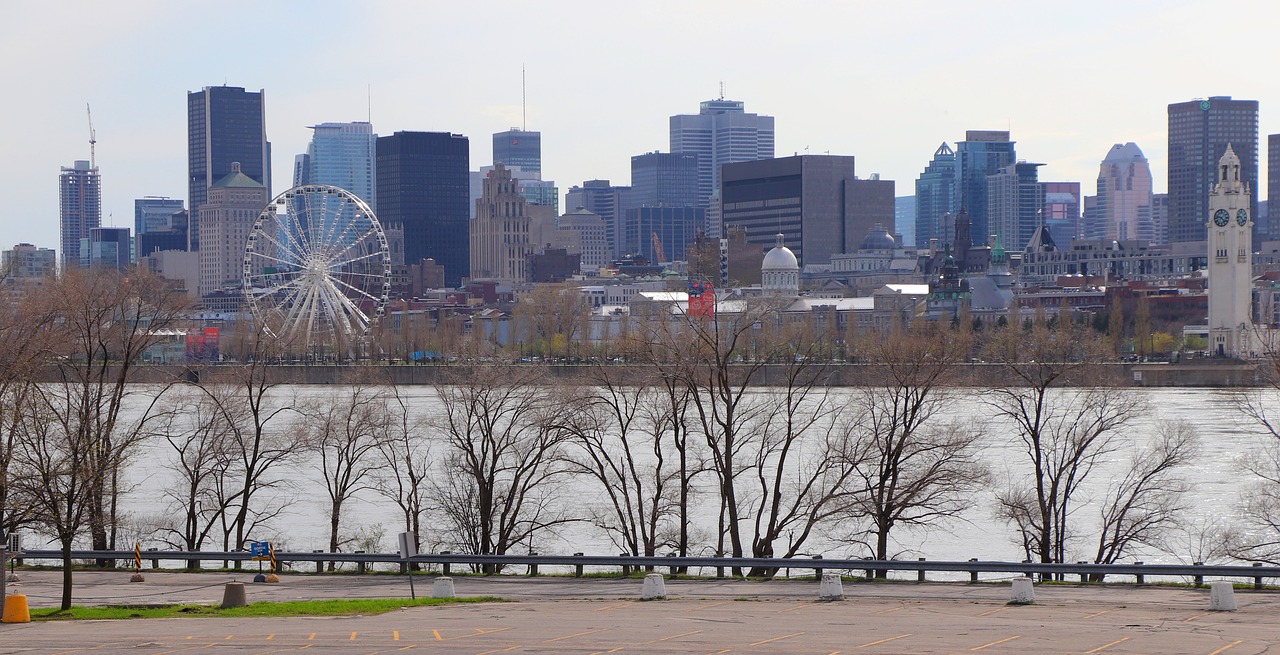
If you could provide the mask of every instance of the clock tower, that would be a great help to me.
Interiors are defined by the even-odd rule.
[[[1209,347],[1216,355],[1232,357],[1246,356],[1251,352],[1252,252],[1252,217],[1249,212],[1251,190],[1240,178],[1241,162],[1229,144],[1217,168],[1216,179],[1209,196],[1209,214],[1207,227],[1208,263]]]

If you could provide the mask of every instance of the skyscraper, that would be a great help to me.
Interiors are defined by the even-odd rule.
[[[586,180],[582,185],[570,188],[566,195],[566,209],[571,212],[581,208],[599,215],[605,224],[607,257],[613,259],[621,256],[625,239],[622,234],[621,222],[628,208],[632,206],[631,199],[632,186],[612,186],[609,180]]]
[[[954,235],[944,234],[945,229],[942,223],[942,216],[948,213],[955,214],[958,210],[955,200],[957,189],[955,182],[956,170],[956,153],[944,142],[936,150],[932,159],[915,183],[915,236],[913,243],[920,247],[927,245],[931,239],[938,239],[942,243],[950,242]]]
[[[972,222],[972,231],[977,242],[986,243],[988,236],[994,232],[989,222],[987,192],[987,177],[998,173],[1007,166],[1016,162],[1015,142],[1010,141],[1010,133],[1006,131],[992,131],[972,130],[966,132],[965,140],[957,143],[956,154],[956,188],[954,200],[956,208],[966,208]],[[1006,238],[1005,248],[1013,248]]]
[[[481,197],[477,201],[476,218],[470,222],[469,231],[470,262],[471,266],[469,276],[478,279],[495,279],[513,283],[526,282],[528,278],[527,257],[542,245],[534,234],[555,223],[549,207],[531,205],[519,193],[518,182],[504,165],[497,163],[484,179]]]
[[[743,101],[726,100],[722,97],[714,100],[702,101],[698,115],[676,115],[670,117],[670,153],[690,154],[698,156],[698,188],[699,206],[705,208],[713,193],[720,188],[721,168],[730,163],[774,158],[774,117],[747,113]]]
[[[1153,192],[1152,177],[1148,161],[1135,143],[1129,142],[1124,144],[1115,144],[1101,163],[1097,184],[1097,218],[1100,225],[1090,226],[1097,237],[1112,240],[1154,239],[1151,213]]]
[[[1266,240],[1280,240],[1280,134],[1273,134],[1268,136],[1268,178],[1267,183],[1268,229]],[[1256,189],[1253,196],[1259,195]],[[1276,219],[1272,220],[1273,215]]]
[[[648,206],[689,207],[699,207],[698,157],[690,154],[652,152],[631,157],[632,189],[630,199],[632,207]]]
[[[352,122],[344,123],[329,122],[311,126],[313,134],[306,153],[296,156],[294,185],[307,184],[325,184],[339,187],[351,192],[369,204],[376,212],[375,153],[377,137],[370,122]]]
[[[526,174],[532,174],[535,179],[541,179],[542,170],[541,163],[541,132],[523,130],[513,127],[507,131],[494,133],[492,137],[494,164],[505,164],[507,168],[518,167]]]
[[[1038,181],[1038,168],[1044,164],[1017,162],[1003,168],[996,174],[988,177],[987,202],[987,211],[990,233],[1000,237],[1004,247],[1010,250],[1022,250],[1029,243],[1041,220],[1044,203],[1044,190]],[[973,232],[978,238],[977,243],[985,244],[987,240],[983,233],[973,227]]]
[[[1258,102],[1251,100],[1234,100],[1229,96],[1214,96],[1204,100],[1195,100],[1168,105],[1168,151],[1169,243],[1204,241],[1207,233],[1206,219],[1209,203],[1209,193],[1215,182],[1218,163],[1230,144],[1240,163],[1241,182],[1249,187],[1250,199],[1249,216],[1256,215],[1258,168]]]
[[[397,132],[390,136],[378,137],[376,149],[376,192],[379,218],[385,225],[402,226],[404,233],[404,261],[408,266],[429,258],[445,268],[445,285],[456,287],[470,271],[468,226],[469,170],[469,141],[464,135],[433,132]]]
[[[209,187],[207,197],[199,210],[200,242],[204,244],[199,251],[200,280],[199,293],[204,296],[222,289],[238,289],[242,278],[246,244],[251,230],[260,213],[270,199],[265,186],[242,172],[234,161],[229,173]]]
[[[201,91],[188,93],[188,149],[189,189],[188,204],[192,220],[189,232],[193,250],[198,250],[199,230],[198,226],[199,206],[205,202],[208,188],[231,172],[231,162],[239,162],[241,172],[264,186],[270,197],[270,145],[266,138],[265,125],[265,95],[264,91],[248,92],[242,87],[206,87]]]
[[[89,161],[77,160],[72,167],[62,167],[59,179],[60,201],[60,244],[63,268],[81,266],[82,254],[81,243],[89,238],[91,230],[101,225],[101,193],[99,172]]]
[[[96,227],[89,230],[89,234],[81,243],[81,267],[86,268],[106,267],[123,271],[127,269],[132,261],[132,253],[130,229],[126,227]]]
[[[147,196],[142,198],[134,199],[135,212],[134,234],[136,238],[151,232],[169,230],[173,228],[173,215],[184,210],[184,204],[182,200],[165,197]]]

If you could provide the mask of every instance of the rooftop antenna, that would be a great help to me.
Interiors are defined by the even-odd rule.
[[[527,99],[525,66],[523,63],[522,66],[522,131],[527,131]]]
[[[725,96],[725,85],[723,81],[719,81],[719,100],[724,100]]]
[[[367,84],[367,122],[372,123],[371,116],[371,84]]]
[[[93,127],[90,105],[86,102],[86,110],[88,121],[90,137],[89,138],[91,161],[90,159],[91,168],[96,168],[96,155],[95,151],[96,139],[96,132]]]

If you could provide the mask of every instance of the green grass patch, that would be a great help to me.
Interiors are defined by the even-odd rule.
[[[128,619],[145,618],[216,617],[280,617],[374,615],[395,611],[403,608],[465,603],[500,602],[500,598],[483,596],[442,599],[435,598],[405,599],[336,599],[288,602],[257,602],[238,608],[222,609],[216,605],[187,604],[155,606],[74,606],[68,611],[53,609],[33,609],[30,614],[33,621]]]

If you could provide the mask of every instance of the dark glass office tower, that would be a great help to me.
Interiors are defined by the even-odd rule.
[[[1016,162],[1015,142],[1010,141],[1010,133],[1006,131],[971,130],[966,132],[966,139],[956,144],[956,191],[954,199],[958,212],[960,208],[966,209],[972,222],[972,233],[977,243],[986,243],[989,236],[994,233],[989,217],[987,191],[987,177],[999,173],[1001,169]]]
[[[926,247],[931,239],[939,239],[939,244],[950,243],[954,238],[954,234],[947,234],[942,218],[947,213],[955,214],[959,211],[955,204],[956,190],[955,182],[956,170],[956,160],[955,153],[944,141],[935,152],[933,159],[918,178],[915,184],[915,246]]]
[[[470,271],[469,208],[469,142],[467,137],[455,134],[431,132],[397,132],[392,135],[379,137],[376,146],[376,191],[379,219],[385,225],[403,226],[405,263],[411,265],[429,257],[445,268],[445,284],[455,288]]]
[[[198,250],[198,218],[200,205],[206,201],[208,187],[232,172],[232,162],[239,162],[241,172],[266,187],[271,197],[270,164],[270,146],[265,133],[265,95],[263,91],[249,92],[239,87],[218,86],[188,93],[189,190],[188,205],[192,223],[188,231],[191,241],[191,250]]]
[[[1208,195],[1215,180],[1216,168],[1229,143],[1239,159],[1241,179],[1251,189],[1250,216],[1257,216],[1258,176],[1258,102],[1251,100],[1234,100],[1229,96],[1216,96],[1203,100],[1195,100],[1168,105],[1168,237],[1170,243],[1202,241],[1207,239]],[[1255,233],[1253,242],[1261,243]]]
[[[500,163],[509,167],[519,167],[525,175],[532,174],[541,180],[541,137],[540,132],[523,130],[512,128],[510,130],[493,134],[493,161],[495,165]]]
[[[633,207],[649,206],[684,207],[700,206],[698,159],[696,155],[686,154],[653,152],[631,157],[632,187],[630,200]]]

